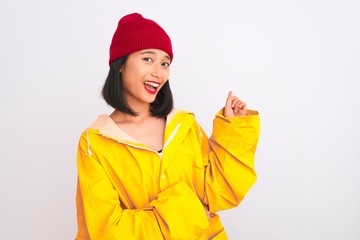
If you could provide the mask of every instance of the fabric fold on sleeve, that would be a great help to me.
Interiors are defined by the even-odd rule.
[[[206,165],[205,180],[205,196],[211,212],[215,212],[231,208],[238,206],[254,183],[257,177],[254,168],[254,157],[259,137],[260,125],[260,119],[256,111],[250,112],[256,115],[250,115],[238,117],[223,117],[222,110],[217,113],[213,123],[213,132],[207,144],[203,144],[202,148],[208,150],[208,161]]]
[[[209,223],[203,205],[197,196],[188,186],[185,182],[180,182],[161,192],[156,200],[152,202],[148,205],[154,207],[157,218],[160,226],[164,235],[165,239],[202,239],[207,233],[209,229]],[[171,225],[167,224],[171,222]]]

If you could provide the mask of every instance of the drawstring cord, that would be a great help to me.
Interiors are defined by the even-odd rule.
[[[166,142],[163,147],[164,150],[165,148],[171,141],[174,137],[178,130],[181,125],[180,123],[179,123],[174,130]]]
[[[92,153],[90,149],[90,144],[88,134],[88,129],[86,129],[87,136],[86,134],[87,138],[87,143],[88,153],[91,157]]]
[[[202,140],[203,138],[203,136],[200,125],[198,125],[198,128],[199,134],[201,138]]]

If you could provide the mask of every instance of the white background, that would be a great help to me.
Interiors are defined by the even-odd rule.
[[[247,102],[249,107],[261,113],[262,130],[256,158],[258,181],[238,208],[220,213],[230,239],[255,240],[272,239],[280,240],[337,239],[360,240],[360,148],[359,144],[360,128],[359,68],[360,64],[360,2],[355,0],[254,1],[91,1],[0,0],[0,85],[1,135],[0,154],[1,158],[0,181],[0,239],[74,239],[76,232],[75,194],[76,182],[76,149],[80,133],[101,113],[111,113],[99,94],[108,70],[108,48],[119,18],[131,12],[139,12],[159,23],[173,39],[174,57],[170,79],[177,107],[193,111],[209,135],[214,114],[221,108],[230,89]]]

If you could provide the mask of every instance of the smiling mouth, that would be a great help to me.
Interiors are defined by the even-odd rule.
[[[150,81],[145,81],[144,84],[146,91],[150,93],[151,94],[155,94],[157,91],[157,89],[160,85],[161,84],[156,82]]]

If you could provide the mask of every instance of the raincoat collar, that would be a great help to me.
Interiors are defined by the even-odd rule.
[[[98,116],[97,120],[91,124],[88,130],[99,134],[103,136],[125,144],[131,145],[135,147],[146,148],[144,149],[152,150],[144,144],[138,141],[132,137],[127,133],[119,127],[116,124],[107,114],[103,114]],[[185,135],[189,129],[191,124],[194,119],[193,114],[183,110],[179,110],[174,108],[169,114],[166,119],[166,123],[164,135],[164,150],[168,146],[180,129],[182,133],[181,135]],[[190,118],[185,116],[193,116]]]

